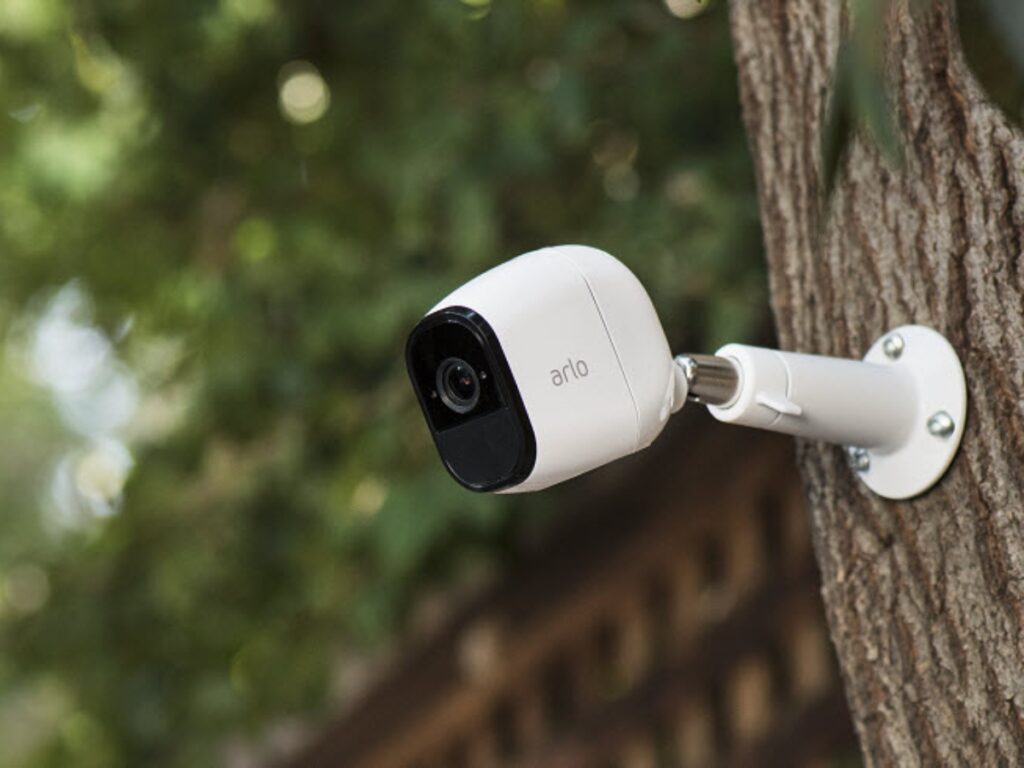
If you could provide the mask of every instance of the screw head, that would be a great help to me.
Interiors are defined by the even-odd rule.
[[[947,438],[951,436],[955,430],[956,425],[951,416],[946,411],[939,411],[930,417],[927,422],[927,428],[929,433],[936,437],[943,438]]]
[[[870,468],[870,457],[866,449],[856,447],[849,447],[847,450],[848,460],[851,467],[856,471],[862,473],[867,472]]]
[[[905,342],[901,335],[893,333],[887,336],[883,341],[882,348],[884,353],[889,359],[896,360],[901,356],[905,348]]]

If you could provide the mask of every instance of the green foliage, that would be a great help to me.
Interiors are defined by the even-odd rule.
[[[981,4],[987,12],[991,23],[992,34],[1002,43],[1005,50],[1005,54],[1012,62],[1013,67],[1019,76],[1024,76],[1024,6],[1013,0],[984,0]]]
[[[4,0],[0,14],[0,313],[7,353],[0,365],[3,513],[0,517],[0,762],[30,765],[203,765],[219,763],[232,739],[256,740],[281,718],[324,716],[350,688],[347,671],[402,628],[419,596],[478,575],[558,503],[550,493],[523,499],[474,496],[459,489],[442,471],[404,377],[404,333],[437,298],[470,276],[519,252],[556,242],[589,242],[619,255],[649,284],[675,344],[707,347],[749,334],[762,320],[764,305],[754,193],[739,118],[724,7],[685,23],[648,0],[338,3],[261,0]]]
[[[833,190],[840,165],[852,138],[858,132],[874,143],[894,165],[899,165],[902,157],[899,129],[888,100],[885,54],[885,14],[889,0],[851,0],[849,29],[840,46],[828,111],[822,133],[821,152],[823,191],[828,195]],[[1017,0],[958,0],[957,6],[964,49],[972,69],[996,104],[1002,107],[1011,119],[1019,123],[1024,112],[1024,5]],[[916,0],[914,11],[923,14],[935,0]]]
[[[840,164],[855,132],[861,131],[894,163],[899,162],[900,148],[896,125],[888,102],[885,66],[885,6],[889,0],[854,0],[851,4],[850,30],[841,45],[836,64],[834,84],[822,136],[822,162],[824,189],[829,194],[834,187]]]
[[[1024,120],[1024,5],[1014,0],[984,0],[980,3],[961,0],[958,4],[961,34],[966,55],[971,68],[995,103],[1001,107],[1010,119],[1021,125]]]

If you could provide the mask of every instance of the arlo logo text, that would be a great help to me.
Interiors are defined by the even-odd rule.
[[[570,382],[572,380],[577,380],[589,376],[589,368],[584,360],[574,361],[570,357],[561,369],[552,369],[550,372],[553,385],[559,387]]]

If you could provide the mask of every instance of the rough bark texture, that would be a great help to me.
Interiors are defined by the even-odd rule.
[[[774,310],[782,346],[794,350],[859,357],[886,328],[909,322],[931,325],[947,335],[965,362],[970,396],[966,437],[954,467],[935,489],[914,501],[895,503],[874,498],[852,475],[839,448],[801,443],[797,454],[812,509],[816,553],[823,575],[823,594],[863,752],[870,765],[1024,765],[1024,245],[1024,137],[987,99],[964,62],[951,3],[896,0],[889,14],[891,94],[905,144],[906,168],[894,170],[867,141],[855,140],[841,166],[832,200],[822,203],[819,140],[844,20],[840,0],[732,0],[731,15],[745,119],[757,172]]]

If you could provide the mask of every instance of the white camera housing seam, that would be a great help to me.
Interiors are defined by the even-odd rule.
[[[955,351],[939,333],[921,326],[905,326],[886,333],[861,361],[785,352],[731,343],[714,354],[673,357],[655,309],[642,285],[627,267],[604,251],[569,244],[524,254],[481,274],[438,303],[410,334],[406,355],[410,376],[443,462],[460,484],[477,491],[521,492],[543,489],[646,447],[659,435],[671,414],[689,399],[704,403],[717,419],[847,446],[852,466],[870,489],[887,498],[900,499],[918,495],[937,483],[953,460],[963,435],[967,396],[962,367]]]

